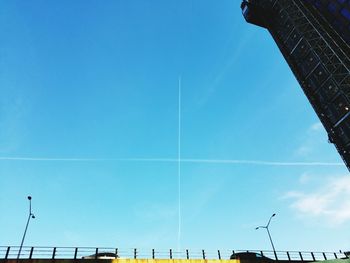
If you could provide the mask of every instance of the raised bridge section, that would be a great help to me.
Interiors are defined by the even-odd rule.
[[[345,10],[350,14],[350,1],[330,0],[315,1],[309,0],[243,0],[241,7],[244,17],[248,22],[268,29],[301,86],[308,99],[326,130],[329,137],[329,142],[333,143],[350,171],[350,46],[346,36],[350,35],[350,21],[346,22],[346,30],[337,31],[329,21],[330,17],[321,10],[330,6],[338,8],[340,13]]]

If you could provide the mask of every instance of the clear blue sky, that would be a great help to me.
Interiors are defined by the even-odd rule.
[[[138,247],[145,248],[176,248],[178,242],[178,81],[182,77],[181,113],[181,248],[200,248],[271,249],[266,232],[253,230],[258,225],[265,224],[272,212],[277,214],[271,225],[271,232],[277,250],[345,250],[350,248],[350,178],[344,165],[318,166],[294,166],[294,162],[342,163],[334,147],[327,142],[327,135],[268,32],[245,22],[241,15],[238,0],[143,0],[25,1],[1,0],[0,5],[0,245],[19,245],[27,216],[27,195],[33,195],[33,209],[37,218],[29,226],[25,245]],[[288,165],[257,164],[253,161],[280,162]],[[163,159],[154,161],[118,160],[129,158]],[[214,160],[238,160],[238,163],[221,163]],[[203,160],[194,163],[187,159]],[[240,163],[240,159],[254,162]]]

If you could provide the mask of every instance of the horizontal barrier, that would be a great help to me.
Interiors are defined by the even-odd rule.
[[[111,259],[115,258],[136,259],[218,259],[220,260],[229,259],[232,254],[243,257],[249,255],[247,252],[253,254],[258,254],[258,257],[265,257],[273,260],[284,261],[315,261],[348,258],[347,253],[340,252],[317,252],[295,251],[271,251],[249,250],[190,250],[186,249],[179,251],[171,249],[167,250],[159,250],[155,249],[147,250],[138,249],[134,248],[130,249],[108,248],[82,247],[37,247],[23,246],[19,256],[20,246],[0,246],[0,259],[76,259],[107,258]],[[239,253],[245,253],[243,255]]]

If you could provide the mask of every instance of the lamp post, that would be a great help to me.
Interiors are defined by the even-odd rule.
[[[276,214],[274,213],[270,218],[266,226],[259,226],[255,228],[257,230],[261,228],[265,228],[266,229],[271,243],[273,250],[274,253],[277,260],[277,256],[276,252],[271,236],[269,229],[269,227],[271,220]]]
[[[31,217],[33,220],[35,217],[33,213],[32,214],[31,205],[31,201],[32,197],[30,196],[27,197],[27,198],[29,201],[29,214],[26,225],[24,233],[22,239],[21,243],[17,257],[17,261],[20,257],[20,256],[23,245],[26,234]]]

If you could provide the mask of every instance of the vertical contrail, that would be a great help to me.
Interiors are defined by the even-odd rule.
[[[178,234],[177,241],[178,241],[177,248],[179,252],[181,248],[181,76],[179,76],[178,83]]]

